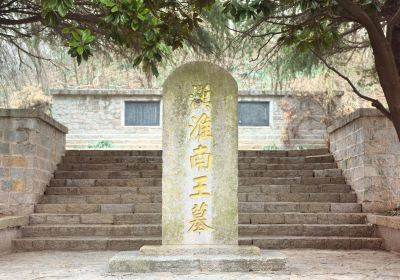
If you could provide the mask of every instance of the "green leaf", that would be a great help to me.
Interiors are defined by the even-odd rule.
[[[72,42],[68,42],[67,45],[67,46],[72,47],[79,47],[80,46],[79,42],[73,41]]]
[[[151,70],[153,75],[157,77],[159,76],[159,73],[157,68],[155,64],[153,62],[151,65]]]
[[[115,5],[114,1],[110,0],[100,0],[101,3],[107,7],[113,7]]]
[[[133,67],[137,67],[142,61],[142,56],[137,56],[139,57],[136,57],[133,63]]]
[[[131,24],[131,28],[133,31],[137,31],[139,26],[137,22],[133,20],[132,20]]]
[[[77,41],[79,41],[81,38],[79,34],[75,31],[72,31],[70,32],[73,38]]]
[[[80,46],[76,48],[77,53],[81,56],[83,54],[84,50],[82,46]]]
[[[82,61],[82,56],[78,55],[77,57],[77,61],[78,65],[80,65]]]
[[[137,15],[138,19],[142,20],[140,21],[145,21],[147,17],[146,15],[139,13]]]

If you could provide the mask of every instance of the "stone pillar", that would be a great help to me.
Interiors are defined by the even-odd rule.
[[[261,271],[282,269],[285,265],[285,257],[279,253],[260,254],[260,248],[253,246],[238,246],[238,163],[237,84],[229,73],[216,65],[206,62],[192,62],[179,67],[169,76],[164,85],[163,98],[163,162],[162,201],[162,246],[145,246],[140,249],[140,254],[129,252],[120,253],[111,259],[109,267],[110,272],[178,272],[209,271]]]
[[[237,102],[237,84],[228,72],[213,64],[204,62],[196,62],[186,64],[176,70],[169,76],[164,85],[163,104],[163,164],[162,199],[162,245],[238,245],[238,210],[237,187],[238,183]]]

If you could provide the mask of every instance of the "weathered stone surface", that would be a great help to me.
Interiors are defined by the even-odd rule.
[[[359,109],[353,113],[335,122],[328,130],[330,134],[330,148],[349,185],[355,190],[358,200],[363,206],[363,212],[380,212],[398,207],[400,206],[400,144],[392,123],[378,111],[374,109]],[[341,197],[341,201],[345,202],[352,198],[348,197]]]
[[[6,216],[0,218],[0,230],[3,229],[17,227],[22,226],[28,224],[29,218],[25,216]]]
[[[238,164],[237,157],[237,84],[230,74],[218,66],[205,62],[192,62],[178,68],[169,76],[164,85],[163,92],[163,210],[163,245],[190,244],[226,244],[237,245],[238,236],[237,227],[238,212],[237,207]],[[209,229],[198,233],[189,231],[193,219],[192,208],[196,205],[204,205],[208,205],[205,216]],[[207,175],[205,192],[209,193],[206,198],[191,198],[195,185],[194,178]],[[208,168],[201,168],[193,163],[194,154],[199,147],[206,147],[204,163],[209,164]],[[209,95],[205,102],[192,96],[197,87],[209,88]],[[200,132],[200,120],[204,121],[205,132]]]
[[[0,189],[3,193],[8,193],[8,197],[7,201],[1,201],[5,204],[0,208],[0,214],[29,214],[33,209],[34,204],[37,203],[51,177],[65,150],[65,135],[67,131],[66,127],[60,124],[51,118],[39,112],[28,110],[10,110],[0,109],[0,148],[0,154],[4,155],[0,161]],[[43,137],[48,140],[44,142],[41,140]]]
[[[285,269],[286,258],[283,254],[276,252],[269,251],[257,256],[253,255],[203,255],[195,256],[191,255],[171,256],[151,256],[145,255],[135,252],[122,252],[111,258],[109,265],[109,272],[113,273],[118,272],[130,272],[134,271],[137,273],[170,272],[175,273],[210,272],[231,272],[254,271],[276,271]]]

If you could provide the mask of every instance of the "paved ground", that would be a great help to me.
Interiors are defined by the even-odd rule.
[[[264,274],[249,273],[245,274],[232,273],[228,274],[201,274],[179,275],[164,274],[142,275],[108,275],[106,271],[108,259],[116,253],[108,251],[96,252],[31,252],[0,255],[0,279],[15,280],[53,280],[58,279],[89,280],[110,280],[131,279],[152,280],[161,279],[169,280],[173,279],[196,280],[219,280],[238,279],[242,280],[265,279],[301,279],[308,280],[323,279],[332,280],[337,279],[356,280],[400,279],[400,255],[381,251],[335,251],[313,250],[282,250],[288,257],[287,270],[279,272]]]

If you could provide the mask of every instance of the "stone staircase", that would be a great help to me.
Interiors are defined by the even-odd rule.
[[[40,204],[36,205],[35,213],[30,216],[30,224],[22,228],[22,237],[13,241],[15,250],[136,250],[145,245],[161,244],[161,177],[162,160],[160,151],[103,151],[85,150],[79,151],[69,150],[59,166]],[[240,151],[239,156],[239,232],[240,244],[247,245],[251,244],[267,249],[298,248],[341,249],[380,249],[382,240],[373,237],[374,227],[366,223],[365,213],[361,213],[361,205],[356,202],[356,196],[348,185],[327,149],[314,149],[293,151]]]

